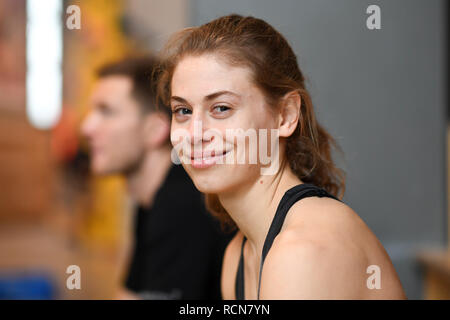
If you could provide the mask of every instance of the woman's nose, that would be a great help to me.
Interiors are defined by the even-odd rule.
[[[199,119],[193,119],[195,120],[191,122],[189,130],[190,138],[190,140],[192,144],[196,144],[201,143],[201,142],[203,139],[203,120]]]
[[[208,120],[201,113],[197,112],[198,113],[193,113],[193,116],[189,125],[189,132],[191,144],[199,144],[203,142],[204,138],[204,132],[209,129],[208,128]]]

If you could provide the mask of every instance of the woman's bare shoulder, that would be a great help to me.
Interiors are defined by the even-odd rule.
[[[350,299],[383,298],[403,298],[403,292],[392,264],[383,247],[370,230],[354,211],[350,207],[343,203],[330,198],[323,198],[311,197],[299,201],[291,208],[281,231],[275,240],[265,262],[262,276],[261,297],[268,299]],[[367,279],[371,276],[367,272],[369,265],[379,265],[383,273],[382,286],[385,290],[372,290],[368,288]]]
[[[235,280],[237,272],[239,262],[241,245],[243,240],[243,235],[239,230],[229,243],[226,248],[224,255],[222,267],[221,284],[222,298],[225,300],[235,300]]]
[[[310,243],[320,243],[327,246],[349,246],[360,253],[364,252],[365,245],[378,245],[376,237],[365,223],[351,207],[344,203],[331,198],[321,197],[309,197],[295,203],[288,212],[282,231],[279,238],[292,242],[292,240],[299,241],[304,240]]]

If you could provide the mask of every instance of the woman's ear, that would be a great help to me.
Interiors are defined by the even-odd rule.
[[[282,99],[280,104],[279,115],[279,137],[290,137],[297,127],[300,115],[301,101],[300,95],[298,91],[291,91],[285,95]]]
[[[157,148],[162,146],[168,141],[170,133],[170,121],[168,118],[168,116],[160,112],[152,112],[145,116],[144,130],[143,131],[144,138],[144,142],[147,148]]]

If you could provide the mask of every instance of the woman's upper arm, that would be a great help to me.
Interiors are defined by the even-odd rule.
[[[291,243],[270,252],[265,262],[261,282],[261,299],[360,299],[366,284],[366,262],[365,257],[346,251],[345,245],[337,244],[325,244],[313,241],[302,241],[297,243]]]
[[[243,236],[241,232],[237,232],[233,239],[229,243],[225,251],[223,261],[222,267],[221,282],[221,286],[222,298],[225,300],[235,300],[235,281],[240,255],[240,249],[242,242]]]
[[[276,238],[266,258],[262,272],[260,298],[265,299],[357,299],[366,293],[368,257],[364,244],[367,238],[358,217],[349,207],[331,199],[322,198],[320,199],[308,198],[296,203],[292,208],[290,223]]]

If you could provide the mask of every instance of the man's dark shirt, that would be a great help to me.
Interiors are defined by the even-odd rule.
[[[204,197],[195,187],[193,183],[181,165],[172,165],[163,184],[156,193],[153,204],[151,208],[138,207],[135,218],[135,246],[126,283],[128,289],[137,293],[145,299],[220,299],[220,280],[222,261],[225,248],[233,235],[226,235],[221,231],[218,221],[205,210]]]

